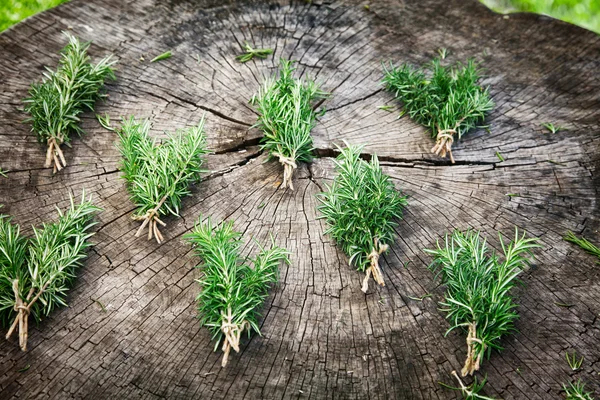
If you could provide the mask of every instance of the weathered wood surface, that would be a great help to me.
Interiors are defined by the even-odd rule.
[[[54,313],[30,332],[29,351],[23,354],[14,340],[0,343],[0,398],[399,398],[454,398],[457,394],[438,385],[439,380],[453,385],[449,372],[460,368],[465,356],[465,335],[443,335],[448,326],[436,305],[442,292],[425,266],[431,261],[422,251],[451,228],[481,228],[497,248],[496,229],[510,235],[515,225],[540,238],[545,247],[519,290],[519,333],[503,341],[505,350],[486,361],[481,371],[488,374],[487,394],[508,399],[560,399],[560,385],[580,377],[599,393],[600,349],[600,270],[592,258],[560,238],[569,229],[599,242],[600,179],[600,37],[570,25],[531,15],[516,15],[506,19],[474,1],[376,1],[365,11],[363,2],[275,4],[260,1],[74,1],[25,21],[0,35],[0,167],[10,170],[8,179],[0,178],[0,204],[25,227],[55,218],[54,206],[65,207],[69,192],[86,188],[103,208],[93,250],[69,296],[70,307]],[[168,218],[163,246],[132,236],[139,224],[129,218],[133,209],[119,175],[114,133],[104,130],[89,112],[82,121],[87,134],[65,151],[69,167],[53,177],[50,169],[43,169],[44,149],[21,121],[26,117],[20,109],[30,82],[40,78],[44,65],[55,66],[64,28],[93,43],[93,56],[114,53],[119,60],[118,82],[108,85],[109,99],[96,109],[115,118],[132,114],[153,119],[155,133],[195,124],[206,111],[211,171],[184,204],[182,219]],[[263,336],[245,340],[240,354],[234,354],[224,370],[207,332],[195,320],[196,260],[180,236],[191,229],[198,214],[234,219],[236,228],[264,243],[272,231],[278,243],[292,250],[292,264],[281,270],[281,282],[272,292],[264,311]],[[362,275],[347,266],[347,259],[323,234],[324,226],[317,218],[314,195],[332,174],[332,147],[343,140],[367,144],[366,153],[378,153],[398,188],[410,195],[409,207],[397,231],[399,238],[382,260],[387,286],[360,292]],[[491,133],[478,129],[455,146],[456,165],[430,155],[432,141],[423,129],[406,118],[377,109],[380,104],[397,105],[379,85],[382,61],[423,63],[442,46],[451,50],[450,62],[473,56],[484,62],[496,107],[489,117]],[[273,72],[280,56],[298,60],[299,72],[316,76],[333,95],[322,104],[329,110],[314,131],[318,157],[297,172],[295,192],[277,190],[282,171],[277,162],[266,163],[257,146],[256,114],[248,103],[263,78]],[[242,65],[233,60],[243,41],[276,49],[274,58]],[[571,373],[563,357],[568,349],[586,357],[581,372]],[[548,121],[570,129],[552,135],[539,126]],[[157,63],[148,63],[151,58],[170,49],[174,57]],[[499,163],[496,150],[507,160]],[[429,292],[435,296],[415,301]],[[257,250],[251,243],[244,253]]]

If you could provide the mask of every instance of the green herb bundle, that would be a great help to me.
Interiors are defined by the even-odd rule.
[[[397,98],[402,101],[405,111],[417,122],[430,128],[432,136],[436,139],[436,144],[431,151],[436,154],[445,157],[447,153],[454,164],[454,160],[451,149],[452,143],[483,120],[486,113],[492,110],[494,104],[490,98],[489,90],[478,85],[480,73],[474,61],[470,59],[466,65],[458,65],[454,67],[445,67],[441,65],[439,59],[434,59],[429,65],[421,69],[405,64],[400,67],[394,67],[391,63],[389,69],[384,67],[384,77],[383,82],[388,90],[394,93]]]
[[[446,235],[444,245],[437,244],[437,249],[426,249],[425,252],[435,257],[430,269],[441,276],[441,282],[447,286],[445,299],[441,304],[451,325],[446,334],[459,327],[468,330],[467,343],[468,348],[466,361],[462,371],[463,377],[478,370],[484,355],[490,356],[491,349],[501,350],[498,340],[504,335],[514,331],[514,323],[518,317],[515,310],[517,306],[513,301],[510,291],[518,282],[517,277],[533,258],[532,249],[540,246],[536,238],[526,238],[515,231],[515,239],[506,246],[500,234],[500,241],[504,255],[504,262],[493,252],[489,252],[485,239],[482,239],[479,232],[470,231],[462,232],[457,230],[450,235]]]
[[[223,352],[222,367],[226,366],[231,348],[238,352],[241,334],[245,331],[249,334],[253,330],[260,334],[258,323],[259,309],[268,295],[269,285],[277,281],[279,263],[283,261],[289,263],[288,252],[282,248],[274,246],[270,249],[261,248],[259,254],[252,260],[253,268],[248,265],[245,259],[240,257],[241,235],[233,230],[233,222],[225,222],[214,227],[209,218],[204,224],[200,217],[193,231],[183,237],[195,246],[197,255],[202,259],[203,264],[198,266],[204,275],[198,281],[203,288],[197,298],[201,325],[210,329],[216,342],[215,352],[221,342]]]
[[[62,57],[56,72],[48,69],[41,83],[33,83],[29,91],[29,98],[25,99],[25,110],[32,116],[26,121],[32,123],[32,131],[36,133],[39,142],[47,144],[47,149],[45,167],[50,167],[54,162],[54,173],[66,166],[66,160],[60,147],[63,143],[69,145],[71,133],[76,133],[80,136],[83,132],[79,125],[79,115],[86,109],[93,110],[95,100],[105,96],[99,93],[106,79],[116,79],[111,65],[117,63],[109,55],[94,65],[90,63],[90,57],[86,54],[91,42],[82,43],[74,35],[64,32],[70,43],[62,51]]]
[[[278,79],[266,79],[258,94],[250,101],[258,107],[259,118],[256,126],[261,128],[264,132],[262,148],[269,152],[270,157],[277,157],[284,168],[283,188],[288,187],[293,190],[292,176],[298,162],[309,162],[312,158],[313,142],[310,132],[315,125],[318,114],[313,108],[315,100],[322,99],[328,95],[321,91],[316,83],[310,80],[303,81],[292,77],[293,69],[293,62],[282,59]]]
[[[330,234],[350,258],[349,264],[354,263],[360,271],[366,271],[361,290],[366,293],[370,275],[379,285],[385,285],[382,273],[378,264],[379,256],[388,249],[388,243],[393,241],[395,223],[394,219],[401,217],[403,208],[407,205],[407,198],[397,191],[387,175],[382,172],[375,154],[369,163],[360,158],[362,146],[348,146],[345,149],[339,148],[340,154],[335,161],[336,170],[338,175],[324,193],[317,194],[320,204],[318,208],[322,215],[319,219],[325,219],[328,225],[325,234]]]
[[[57,222],[45,224],[39,229],[34,227],[34,237],[27,239],[20,235],[20,227],[11,223],[10,218],[4,215],[0,216],[0,319],[4,326],[10,326],[6,338],[9,339],[14,331],[18,329],[21,350],[26,351],[28,335],[28,318],[31,313],[38,322],[59,306],[66,306],[67,293],[86,254],[87,248],[91,246],[88,240],[93,234],[88,231],[95,223],[91,220],[100,209],[92,204],[91,199],[87,199],[83,192],[81,203],[75,204],[72,196],[70,208],[65,212],[58,211],[59,217]]]
[[[150,123],[146,120],[139,120],[131,117],[124,119],[122,125],[117,131],[120,140],[119,149],[123,158],[121,169],[133,202],[138,208],[133,216],[134,220],[143,221],[135,236],[139,236],[145,227],[148,226],[148,241],[154,237],[159,245],[164,239],[157,225],[166,225],[159,217],[170,214],[178,216],[181,206],[183,197],[190,195],[190,185],[200,179],[204,155],[208,153],[206,149],[206,139],[204,131],[204,116],[196,127],[178,130],[160,144],[149,137]]]

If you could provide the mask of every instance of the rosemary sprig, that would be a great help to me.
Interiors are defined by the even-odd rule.
[[[150,62],[152,63],[170,58],[171,58],[172,54],[171,50],[169,50],[153,58]]]
[[[537,238],[524,238],[515,228],[515,239],[506,246],[500,234],[500,241],[504,255],[504,261],[500,261],[498,256],[493,251],[490,255],[485,240],[481,238],[479,232],[469,231],[464,232],[454,231],[451,236],[446,235],[444,244],[437,243],[437,249],[426,249],[425,252],[435,257],[430,269],[440,275],[442,283],[447,285],[445,299],[441,304],[451,325],[446,334],[459,327],[468,330],[467,342],[468,350],[462,376],[471,375],[478,370],[485,354],[489,357],[492,348],[501,350],[498,340],[503,336],[514,331],[514,321],[519,317],[515,310],[517,306],[510,295],[510,291],[517,282],[517,278],[533,257],[531,250],[539,246]]]
[[[59,217],[57,222],[42,225],[42,228],[34,228],[34,237],[30,239],[22,238],[18,225],[13,225],[8,217],[0,215],[0,319],[5,326],[11,325],[5,338],[9,339],[14,331],[18,330],[21,350],[26,351],[28,335],[28,318],[31,313],[38,322],[59,306],[66,306],[66,296],[78,269],[86,255],[87,248],[91,246],[88,240],[93,234],[88,231],[95,223],[91,220],[100,209],[92,204],[91,199],[87,199],[84,191],[80,204],[75,204],[72,195],[70,207],[65,213],[58,210]]]
[[[451,147],[455,137],[459,139],[479,122],[484,119],[486,113],[493,109],[493,104],[489,94],[489,89],[478,86],[480,71],[473,60],[469,60],[466,65],[458,65],[454,67],[445,67],[441,65],[439,59],[434,59],[429,65],[421,69],[405,64],[400,67],[395,67],[390,63],[389,69],[384,66],[384,85],[390,91],[401,101],[411,118],[430,129],[432,135],[436,140],[436,145],[432,148],[432,152],[443,157],[448,153],[453,164],[454,162]]]
[[[320,219],[325,219],[328,227],[324,234],[330,234],[350,258],[348,263],[356,265],[359,271],[366,271],[361,290],[366,293],[370,275],[379,285],[385,285],[378,261],[381,254],[386,251],[394,236],[394,228],[397,224],[393,220],[401,217],[403,208],[407,205],[407,198],[397,191],[387,175],[382,172],[375,154],[369,163],[359,158],[363,146],[351,146],[346,143],[346,148],[338,148],[340,154],[334,162],[338,174],[331,186],[326,185],[327,191],[317,195],[320,203],[318,208],[321,213]]]
[[[102,127],[110,131],[115,131],[115,128],[111,127],[110,122],[110,117],[108,113],[107,113],[103,116],[96,114],[96,118]]]
[[[261,128],[264,132],[264,137],[262,141],[262,148],[267,150],[271,158],[277,157],[284,168],[283,188],[288,187],[293,190],[292,176],[298,162],[309,162],[312,158],[313,141],[310,132],[315,125],[318,114],[313,110],[313,102],[318,99],[324,99],[327,94],[319,89],[318,85],[310,80],[303,81],[293,78],[293,62],[282,59],[278,80],[266,79],[259,92],[250,102],[258,107],[259,118],[255,126]]]
[[[571,356],[568,352],[565,353],[565,357],[569,366],[573,372],[581,368],[581,364],[582,365],[584,360],[584,356],[582,356],[579,360],[577,357],[577,352],[576,354],[575,350]]]
[[[585,392],[585,385],[580,379],[575,383],[570,383],[568,387],[563,383],[563,390],[565,390],[566,400],[594,400],[592,392]]]
[[[259,309],[268,295],[268,287],[277,281],[279,264],[282,260],[289,264],[288,251],[274,245],[268,250],[261,247],[259,254],[252,261],[253,269],[240,257],[241,234],[233,230],[233,221],[223,222],[215,227],[209,218],[203,224],[200,217],[192,232],[183,236],[196,248],[196,253],[204,262],[198,266],[204,274],[198,281],[203,289],[197,297],[200,323],[211,331],[213,339],[216,339],[215,352],[221,342],[223,352],[222,367],[226,366],[230,350],[239,351],[239,344],[242,333],[247,332],[249,336],[252,330],[260,334],[258,323]]]
[[[564,240],[573,243],[577,245],[585,251],[592,255],[597,257],[600,261],[600,248],[595,245],[585,238],[579,238],[571,231],[567,231],[566,236],[565,234]]]
[[[119,149],[123,158],[121,169],[133,202],[138,208],[133,216],[134,220],[143,221],[135,236],[139,236],[145,227],[148,226],[148,241],[154,237],[160,245],[164,238],[157,225],[166,225],[159,217],[170,214],[178,217],[183,197],[191,194],[189,186],[199,180],[203,161],[203,155],[207,154],[204,130],[204,116],[198,126],[183,130],[178,130],[161,143],[149,138],[150,123],[146,120],[137,121],[134,117],[123,120],[122,125],[117,131],[120,140]]]
[[[236,56],[236,59],[242,63],[245,63],[251,60],[255,57],[262,59],[266,58],[273,53],[273,49],[268,48],[260,49],[256,49],[251,46],[246,40],[242,48],[244,51],[244,53],[240,55]]]
[[[554,134],[560,131],[568,130],[566,128],[556,125],[553,124],[553,123],[547,122],[549,123],[544,123],[541,125],[549,131],[550,132]]]
[[[86,110],[93,110],[94,104],[97,99],[106,96],[99,93],[106,79],[116,79],[111,65],[117,63],[109,56],[105,57],[96,64],[91,64],[87,51],[90,46],[90,42],[82,43],[75,37],[65,31],[69,43],[62,51],[61,59],[56,71],[47,70],[41,83],[33,83],[29,91],[29,97],[24,100],[25,110],[32,116],[25,121],[32,123],[32,130],[37,136],[39,142],[47,144],[45,167],[49,167],[54,163],[53,171],[61,170],[67,164],[60,145],[70,143],[70,135],[75,132],[80,136],[83,132],[79,125],[79,115]]]

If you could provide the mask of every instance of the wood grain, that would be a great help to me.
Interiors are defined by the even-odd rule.
[[[449,326],[436,305],[443,292],[426,267],[431,260],[422,252],[450,229],[481,228],[497,249],[496,230],[511,236],[515,225],[540,238],[544,246],[519,291],[519,332],[503,341],[504,352],[494,352],[481,370],[488,375],[487,395],[509,399],[561,399],[560,384],[581,378],[600,393],[600,270],[593,258],[560,238],[570,229],[600,244],[600,80],[600,36],[561,22],[531,15],[498,16],[473,0],[373,1],[368,12],[359,1],[295,2],[185,0],[93,1],[75,0],[28,19],[0,35],[0,167],[9,171],[7,179],[0,177],[0,203],[30,235],[32,225],[56,218],[55,206],[65,207],[69,191],[89,190],[103,209],[91,253],[69,297],[69,305],[30,329],[29,351],[23,354],[14,341],[0,343],[0,398],[248,398],[449,399],[458,395],[437,383],[454,384],[449,372],[460,367],[465,357],[465,335],[444,333]],[[194,124],[206,113],[210,171],[185,201],[181,218],[167,218],[163,246],[133,236],[139,224],[129,218],[134,208],[119,176],[115,134],[102,128],[89,112],[82,121],[86,134],[65,151],[69,167],[55,176],[43,168],[44,150],[26,124],[21,102],[31,82],[40,78],[44,65],[54,67],[64,42],[60,31],[68,29],[85,40],[94,40],[90,53],[96,58],[113,52],[119,60],[116,82],[108,84],[109,99],[96,107],[99,114],[109,113],[113,121],[131,114],[152,119],[154,135]],[[273,232],[277,244],[292,250],[292,264],[281,268],[281,283],[272,291],[264,311],[262,334],[243,341],[242,351],[223,370],[208,331],[199,327],[194,299],[199,289],[192,250],[181,238],[200,214],[233,219],[237,229],[265,244]],[[397,229],[398,239],[381,261],[388,286],[360,292],[361,274],[347,266],[347,259],[323,233],[325,226],[317,219],[315,195],[333,175],[333,150],[342,140],[365,145],[366,156],[376,152],[398,188],[411,196],[405,217]],[[455,165],[432,155],[430,135],[406,117],[398,118],[398,104],[381,88],[382,61],[425,63],[442,47],[450,49],[449,62],[474,57],[483,63],[496,107],[489,117],[490,131],[476,129],[454,146]],[[274,73],[280,57],[298,60],[298,73],[315,76],[332,95],[322,104],[328,110],[313,131],[317,158],[297,171],[294,192],[278,190],[282,173],[278,162],[268,162],[257,146],[261,133],[252,127],[257,115],[248,102],[264,77]],[[275,49],[273,58],[241,65],[234,60],[243,42]],[[563,356],[568,349],[586,357],[581,372],[571,373]],[[540,126],[549,121],[569,129],[551,135]],[[173,57],[153,64],[148,61],[169,49]],[[258,248],[250,241],[243,254],[254,254]],[[377,105],[394,105],[394,113],[378,110]],[[433,297],[413,300],[431,292]]]

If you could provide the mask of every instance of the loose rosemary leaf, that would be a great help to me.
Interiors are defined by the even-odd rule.
[[[376,282],[383,286],[385,285],[378,261],[379,257],[393,240],[394,227],[398,224],[393,220],[401,218],[403,208],[407,205],[407,198],[397,191],[387,175],[382,172],[375,154],[369,163],[360,158],[362,146],[349,146],[343,149],[338,147],[340,154],[335,161],[337,175],[331,186],[326,185],[327,191],[317,195],[320,203],[318,208],[321,213],[320,219],[325,219],[328,227],[324,234],[330,234],[350,258],[349,263],[356,265],[359,271],[367,271],[362,286],[363,293],[367,291],[369,278],[372,273]]]
[[[239,351],[239,342],[243,332],[250,334],[252,330],[260,334],[258,323],[259,310],[268,294],[269,286],[277,281],[279,263],[283,261],[289,263],[288,252],[284,249],[274,246],[269,250],[262,248],[256,258],[252,260],[253,269],[240,256],[241,234],[233,230],[233,222],[223,222],[215,227],[209,218],[203,224],[200,217],[192,232],[184,236],[194,247],[203,264],[198,266],[202,272],[202,276],[198,281],[203,289],[197,297],[200,323],[209,329],[216,340],[215,351],[221,343],[223,355],[222,366],[226,366],[230,350]]]
[[[79,125],[79,115],[86,110],[93,110],[95,100],[105,96],[100,93],[106,79],[116,79],[112,67],[117,62],[109,56],[104,58],[94,65],[90,63],[90,57],[86,54],[91,42],[82,43],[70,33],[64,32],[69,42],[62,51],[59,65],[56,71],[47,70],[41,83],[33,83],[29,91],[29,97],[24,100],[25,106],[25,111],[32,115],[26,120],[31,123],[33,132],[37,135],[38,141],[48,145],[45,167],[50,167],[54,162],[54,173],[67,165],[60,146],[64,143],[68,145],[70,141],[70,135],[76,132],[79,136],[83,132]]]
[[[204,116],[196,127],[178,130],[160,144],[149,137],[150,123],[146,120],[138,120],[132,117],[123,120],[122,125],[117,131],[120,140],[119,149],[123,158],[121,169],[133,202],[138,208],[132,219],[143,221],[135,236],[139,236],[148,224],[148,241],[154,237],[159,244],[164,240],[157,225],[166,225],[159,217],[169,214],[179,216],[182,199],[190,194],[190,185],[199,180],[202,172],[203,156],[208,153],[206,149],[206,139],[204,131]]]
[[[243,46],[244,53],[240,55],[236,56],[236,59],[242,63],[245,63],[251,60],[255,57],[262,59],[266,58],[273,53],[273,49],[266,48],[264,49],[256,49],[251,46],[248,42],[245,42]]]
[[[454,139],[460,138],[484,119],[486,113],[492,110],[494,104],[490,98],[489,89],[478,85],[480,71],[473,60],[469,60],[466,65],[459,64],[452,67],[445,67],[441,65],[439,59],[435,59],[423,68],[416,68],[407,64],[397,67],[390,63],[389,67],[384,67],[384,85],[390,91],[403,103],[404,108],[415,121],[427,127],[431,130],[432,137],[436,139],[436,144],[431,151],[444,157],[448,154],[454,164],[451,148]]]
[[[169,50],[155,57],[150,61],[151,63],[171,58],[172,54],[171,50]]]
[[[564,240],[573,243],[577,245],[585,251],[590,254],[597,257],[600,260],[600,248],[595,245],[585,238],[578,238],[573,232],[569,231],[565,234]]]
[[[468,331],[467,344],[468,350],[462,376],[471,375],[479,368],[484,355],[489,356],[492,349],[502,350],[498,340],[503,336],[514,331],[514,323],[518,316],[510,291],[518,281],[517,277],[533,258],[532,250],[540,246],[537,238],[527,238],[515,229],[515,239],[506,246],[500,234],[500,240],[504,255],[504,261],[488,249],[485,239],[482,239],[479,232],[470,231],[462,232],[457,230],[446,236],[443,244],[437,243],[437,249],[425,249],[425,252],[433,256],[434,260],[430,267],[447,287],[444,301],[440,303],[451,325],[446,334],[458,327]]]
[[[312,158],[313,142],[310,132],[315,125],[318,114],[313,108],[314,102],[327,96],[314,81],[295,79],[291,76],[294,70],[292,61],[281,59],[280,65],[279,79],[266,79],[258,94],[251,101],[258,108],[259,118],[255,126],[261,128],[264,132],[264,137],[262,141],[262,148],[267,150],[271,158],[278,158],[280,163],[284,166],[283,188],[288,187],[293,190],[292,176],[298,162],[309,162]]]
[[[11,224],[5,216],[0,223],[0,252],[4,255],[0,261],[2,268],[0,275],[0,309],[3,323],[12,323],[7,334],[7,339],[18,329],[20,346],[25,352],[28,338],[28,320],[30,313],[38,321],[59,306],[66,306],[66,296],[78,269],[86,255],[87,248],[91,246],[88,240],[93,234],[88,231],[95,225],[92,218],[100,209],[92,204],[91,199],[87,200],[83,192],[81,203],[75,204],[72,196],[70,208],[65,212],[58,210],[58,222],[43,224],[41,228],[34,228],[34,237],[28,240],[20,237],[18,227]]]

